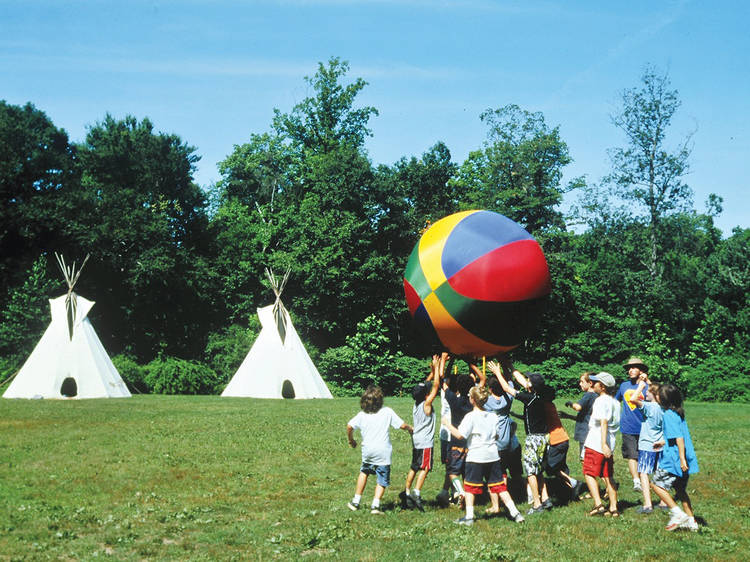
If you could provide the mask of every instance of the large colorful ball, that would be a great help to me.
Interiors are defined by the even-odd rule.
[[[490,356],[501,354],[516,347],[533,333],[550,292],[550,278],[548,266],[541,247],[525,229],[506,217],[490,211],[472,210],[451,215],[436,222],[422,236],[409,258],[404,277],[404,288],[408,307],[419,332],[433,343],[457,355]]]

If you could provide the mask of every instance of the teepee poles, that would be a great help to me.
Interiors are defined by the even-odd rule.
[[[65,301],[66,309],[66,315],[70,340],[72,341],[74,332],[74,327],[77,309],[77,303],[73,289],[79,278],[83,268],[91,255],[87,254],[80,268],[77,271],[75,261],[69,268],[66,264],[63,256],[55,251],[55,256],[58,264],[63,274],[65,280],[68,286],[68,289]]]
[[[276,297],[272,310],[273,314],[280,338],[283,344],[285,340],[287,331],[285,310],[280,298],[288,280],[291,268],[288,268],[281,282],[278,282],[271,269],[267,267],[265,269],[266,276]]]

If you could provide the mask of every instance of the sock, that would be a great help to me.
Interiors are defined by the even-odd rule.
[[[513,518],[520,512],[514,504],[510,507],[506,505],[506,509],[508,509],[509,514],[511,518]]]
[[[467,505],[466,508],[466,516],[465,514],[466,519],[473,519],[474,517],[474,510],[473,505],[471,506]]]
[[[420,490],[415,488],[412,493],[419,498],[421,494],[420,491]],[[408,491],[407,492],[408,494]]]
[[[358,505],[361,501],[361,497],[363,496],[355,494],[352,501],[353,504]]]
[[[380,507],[380,500],[375,498],[373,498],[371,507],[374,509]]]
[[[408,487],[405,488],[405,493],[407,496],[410,495],[410,488]]]
[[[579,482],[575,479],[571,477],[570,480],[570,484],[573,489],[578,483]]]
[[[460,479],[461,478],[455,477],[451,482],[456,491],[461,495],[464,495],[464,491],[462,483]]]
[[[679,506],[675,506],[675,507],[670,509],[671,514],[675,516],[682,515],[686,515],[683,511]]]

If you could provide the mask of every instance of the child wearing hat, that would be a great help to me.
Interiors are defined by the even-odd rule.
[[[621,412],[622,454],[623,458],[627,459],[629,471],[633,480],[633,489],[640,492],[642,488],[638,472],[638,443],[643,421],[643,413],[636,405],[633,399],[637,396],[639,400],[645,400],[648,386],[637,392],[639,378],[641,374],[647,374],[648,368],[639,357],[631,357],[623,367],[628,375],[629,379],[621,384],[614,398],[622,403]]]
[[[585,448],[583,470],[589,492],[594,500],[594,506],[588,515],[609,515],[613,517],[619,517],[619,512],[617,506],[617,492],[614,485],[614,462],[613,453],[616,441],[616,434],[620,426],[620,408],[613,396],[616,386],[615,379],[611,374],[604,372],[589,377],[593,385],[594,392],[598,395],[593,405],[589,426],[589,432],[584,443]],[[610,503],[607,511],[602,504],[597,478],[602,478],[605,483]]]

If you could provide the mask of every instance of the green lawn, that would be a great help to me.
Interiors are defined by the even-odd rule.
[[[75,401],[0,401],[0,560],[89,559],[260,559],[333,558],[361,560],[408,559],[539,559],[568,560],[681,559],[746,559],[750,548],[750,408],[746,405],[687,403],[686,411],[702,471],[690,479],[690,491],[697,517],[706,524],[696,533],[663,531],[667,514],[636,515],[639,495],[630,489],[627,468],[617,453],[616,474],[621,483],[621,520],[585,517],[591,500],[557,508],[517,526],[504,518],[482,520],[470,528],[455,525],[457,509],[438,510],[432,502],[442,482],[442,466],[428,477],[423,496],[431,502],[426,513],[399,510],[394,504],[410,460],[410,440],[404,432],[394,434],[393,486],[384,497],[386,516],[371,516],[368,509],[353,513],[345,507],[352,495],[361,453],[346,446],[345,424],[358,410],[358,399],[307,401],[268,401],[211,397],[136,396],[130,399]],[[390,397],[385,402],[410,422],[411,399]],[[580,474],[572,444],[569,459],[574,476]],[[373,491],[370,482],[363,501],[368,505]],[[572,422],[565,420],[566,427],[572,435]]]

